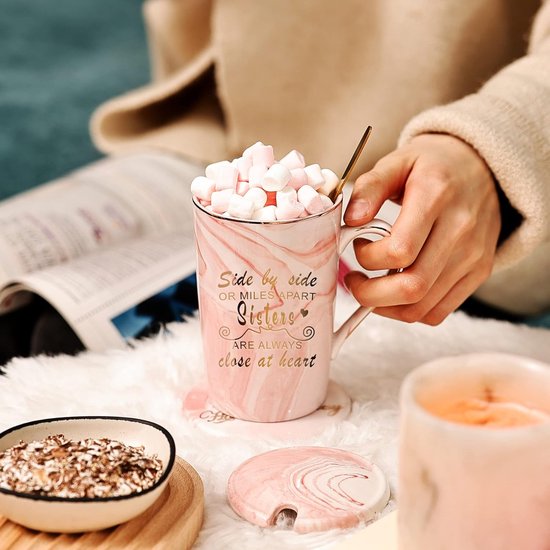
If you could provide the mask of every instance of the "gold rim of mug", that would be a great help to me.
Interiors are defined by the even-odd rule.
[[[306,217],[288,220],[278,220],[272,221],[250,220],[224,216],[207,210],[199,203],[195,197],[192,197],[193,204],[196,207],[207,215],[224,221],[228,221],[240,223],[264,225],[279,225],[302,222],[303,221],[319,218],[332,213],[339,207],[342,205],[342,194],[340,194],[335,203],[329,209],[317,214],[313,214]]]

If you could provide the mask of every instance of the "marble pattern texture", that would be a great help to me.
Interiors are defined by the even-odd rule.
[[[370,519],[387,504],[390,493],[386,478],[378,467],[359,455],[339,449],[316,447],[290,447],[265,453],[249,459],[236,469],[229,479],[227,491],[228,499],[235,512],[248,521],[263,527],[279,525],[281,516],[294,517],[294,521],[288,522],[288,526],[301,533],[351,527]]]
[[[339,256],[342,249],[356,237],[369,233],[384,236],[389,234],[389,225],[377,219],[365,226],[351,228],[341,227],[342,203],[340,199],[332,208],[322,213],[297,220],[265,223],[231,218],[209,213],[195,202],[195,226],[199,303],[205,364],[211,401],[221,411],[238,419],[262,422],[286,421],[304,416],[318,409],[326,398],[331,360],[343,342],[371,309],[361,307],[346,320],[338,331],[334,333],[334,315]]]

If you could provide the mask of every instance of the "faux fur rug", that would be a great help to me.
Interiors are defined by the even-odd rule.
[[[354,400],[349,420],[317,437],[299,441],[248,440],[236,437],[226,438],[204,432],[202,427],[184,419],[181,410],[181,399],[188,388],[201,379],[200,333],[197,320],[170,326],[170,333],[140,343],[133,349],[98,354],[85,353],[76,358],[64,356],[14,360],[6,367],[6,376],[0,376],[0,430],[22,422],[43,417],[89,414],[125,415],[146,418],[164,425],[175,436],[178,454],[194,466],[204,481],[206,502],[205,522],[195,548],[216,550],[220,548],[244,550],[295,548],[325,549],[354,531],[333,531],[317,534],[298,535],[292,532],[258,528],[238,518],[226,502],[225,489],[229,475],[242,462],[252,456],[281,446],[304,445],[321,445],[346,449],[362,455],[378,464],[388,476],[393,496],[385,512],[395,507],[398,427],[398,389],[405,374],[420,364],[435,357],[477,351],[497,351],[521,354],[548,361],[550,357],[550,331],[488,320],[474,320],[458,312],[436,328],[419,325],[408,325],[371,315],[351,336],[334,363],[332,377],[344,387]]]

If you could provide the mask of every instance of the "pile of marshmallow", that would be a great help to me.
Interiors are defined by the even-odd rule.
[[[306,165],[302,154],[294,149],[276,162],[272,146],[258,142],[246,149],[240,157],[231,161],[221,161],[206,166],[205,176],[196,177],[191,184],[191,192],[206,210],[229,217],[267,222],[281,220],[291,220],[321,213],[334,205],[328,196],[339,182],[338,176],[329,169],[323,169],[317,164]]]

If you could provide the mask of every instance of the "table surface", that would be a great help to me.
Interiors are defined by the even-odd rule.
[[[171,334],[138,343],[134,349],[101,353],[84,353],[77,357],[44,357],[15,360],[7,366],[6,375],[0,377],[0,430],[31,419],[82,414],[108,414],[145,418],[163,424],[174,436],[178,454],[197,470],[204,482],[205,502],[205,521],[195,547],[201,549],[218,549],[222,540],[224,550],[265,550],[286,548],[323,549],[344,541],[352,532],[335,531],[299,535],[291,531],[262,530],[240,519],[230,508],[226,499],[226,487],[229,476],[246,459],[269,450],[291,445],[317,445],[344,449],[357,453],[378,464],[388,477],[393,496],[383,514],[395,510],[397,490],[398,396],[402,378],[415,367],[436,357],[483,351],[496,351],[526,355],[541,360],[550,358],[550,331],[496,321],[472,319],[460,313],[453,315],[440,326],[408,325],[372,315],[353,333],[332,365],[332,378],[344,387],[353,400],[352,411],[348,419],[319,435],[284,441],[271,440],[266,437],[239,435],[224,436],[203,429],[196,422],[186,419],[182,412],[182,400],[187,390],[203,379],[199,324],[197,320],[170,326]],[[338,314],[340,319],[354,306],[351,301],[341,306]]]

